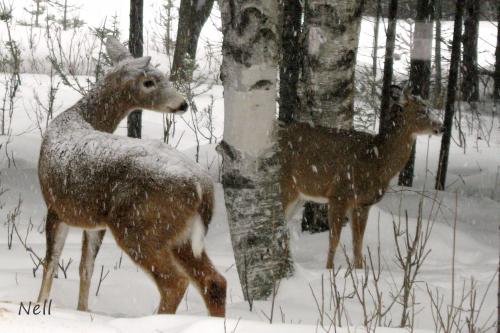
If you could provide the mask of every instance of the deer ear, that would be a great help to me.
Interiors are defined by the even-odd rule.
[[[115,38],[111,36],[107,38],[106,43],[106,47],[107,53],[110,58],[114,64],[116,64],[121,61],[132,57],[128,50]]]
[[[402,92],[400,95],[399,100],[399,104],[403,105],[408,103],[409,101],[413,99],[412,90],[411,86],[408,84],[406,84],[402,90]]]
[[[408,84],[407,83],[403,89],[403,93],[402,96],[407,100],[408,100],[412,99],[413,95],[412,94],[412,87]]]
[[[144,56],[146,57],[142,57],[134,59],[131,63],[135,67],[140,69],[144,69],[148,67],[151,61],[151,57],[149,56]]]
[[[144,74],[151,61],[151,57],[147,56],[146,57],[134,58],[128,58],[124,61],[119,64],[118,66],[121,70],[123,74],[122,80],[126,81],[129,80],[134,80],[138,76]]]
[[[402,94],[402,88],[399,86],[394,84],[390,86],[390,96],[393,102],[399,102]]]

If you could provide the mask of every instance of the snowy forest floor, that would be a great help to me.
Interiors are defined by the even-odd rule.
[[[156,316],[139,319],[113,319],[149,316],[155,313],[159,297],[153,282],[122,253],[108,233],[97,259],[91,289],[90,306],[92,314],[75,312],[78,293],[78,267],[81,244],[81,230],[70,231],[62,257],[65,265],[70,262],[66,278],[61,270],[54,283],[51,296],[54,302],[53,314],[42,319],[17,315],[20,301],[35,301],[41,281],[41,267],[33,274],[34,264],[17,236],[13,235],[12,248],[8,249],[9,230],[6,216],[22,201],[16,223],[20,236],[42,258],[45,246],[43,230],[45,210],[38,183],[36,168],[41,135],[33,126],[30,101],[34,90],[47,91],[48,76],[22,74],[23,83],[19,103],[13,119],[13,133],[10,144],[3,141],[0,163],[1,186],[6,192],[0,198],[2,204],[0,234],[0,326],[9,327],[4,332],[14,332],[21,327],[31,332],[30,326],[52,331],[54,327],[98,331],[130,331],[199,332],[202,326],[206,332],[223,332],[224,322],[206,318],[204,305],[197,291],[190,287],[177,312],[187,317]],[[407,213],[409,229],[414,231],[419,211],[419,201],[423,196],[424,227],[429,220],[435,221],[427,248],[431,251],[417,278],[414,297],[415,328],[435,331],[427,287],[444,295],[444,304],[451,304],[453,227],[456,215],[455,298],[460,298],[463,284],[468,288],[473,277],[478,305],[485,295],[478,323],[494,324],[496,305],[496,282],[487,290],[497,270],[499,242],[498,233],[500,209],[500,124],[498,114],[490,114],[479,117],[487,135],[480,141],[476,130],[466,135],[467,149],[463,149],[454,144],[451,151],[447,191],[437,193],[432,191],[440,141],[439,137],[420,137],[418,143],[415,185],[412,189],[393,185],[381,202],[372,208],[365,236],[365,255],[368,246],[374,254],[379,246],[381,269],[380,287],[383,291],[383,303],[387,306],[402,280],[402,271],[395,261],[395,244],[392,220],[404,219]],[[280,283],[274,303],[273,323],[301,324],[297,326],[257,326],[259,331],[313,332],[318,328],[324,308],[323,325],[328,331],[333,306],[331,273],[324,268],[327,250],[327,233],[309,234],[300,232],[300,213],[290,225],[292,251],[295,264],[295,276]],[[252,312],[244,300],[235,265],[225,213],[222,187],[219,183],[216,188],[216,210],[206,241],[206,247],[217,268],[228,279],[227,315],[228,319],[226,330],[232,332],[238,320],[242,319],[235,332],[253,332],[257,327],[247,321],[269,322],[273,300],[254,302]],[[357,297],[345,297],[342,324],[354,327],[363,325],[363,311]],[[352,277],[346,274],[347,259],[339,250],[335,262],[340,271],[336,279],[338,288],[348,295],[353,291]],[[219,160],[212,144],[201,146],[200,163],[208,167],[216,182],[219,176]],[[144,133],[147,138],[161,139],[161,115],[150,112],[144,112]],[[208,103],[209,94],[214,95],[216,121],[219,135],[222,128],[222,87],[214,86],[208,93],[199,97],[199,104]],[[178,119],[178,133],[185,132],[178,148],[194,157],[193,141],[185,124]],[[397,303],[387,315],[382,324],[394,327],[400,322],[401,308]],[[72,104],[78,96],[68,88],[61,86],[60,110]],[[350,229],[346,226],[341,237],[347,254],[351,255]],[[367,311],[373,311],[373,304],[368,294]],[[464,130],[471,116],[464,111]],[[126,123],[121,123],[118,134],[124,135]],[[105,277],[96,296],[101,272]],[[364,273],[360,270],[353,275],[361,279]],[[373,292],[372,277],[368,288]]]

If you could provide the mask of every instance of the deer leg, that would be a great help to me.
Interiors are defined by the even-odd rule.
[[[47,214],[45,230],[46,232],[46,253],[43,265],[43,278],[37,302],[42,302],[48,299],[50,292],[54,275],[57,269],[61,253],[68,233],[69,227],[60,220],[55,213],[49,211]]]
[[[189,279],[182,270],[176,263],[173,255],[169,249],[163,246],[161,249],[155,251],[154,256],[138,260],[138,262],[152,277],[155,281],[160,293],[160,301],[158,313],[176,314],[175,313],[189,284]]]
[[[205,252],[203,252],[200,258],[194,257],[190,243],[186,244],[172,250],[178,263],[189,277],[195,284],[200,292],[211,316],[225,317],[226,286],[226,281],[224,277],[216,271],[214,267]]]
[[[363,255],[362,257],[363,239],[367,220],[370,207],[361,207],[353,210],[352,219],[352,223],[351,225],[353,241],[354,261],[355,268],[363,268]]]
[[[174,261],[172,254],[168,251],[164,249],[156,249],[151,252],[152,249],[148,249],[142,244],[142,251],[147,251],[155,255],[141,258],[132,255],[138,251],[136,249],[131,252],[124,249],[136,263],[140,265],[154,280],[160,293],[160,303],[158,309],[158,313],[175,314],[176,311],[189,284],[189,280],[183,271],[182,273]]]
[[[291,221],[294,216],[297,212],[303,203],[298,196],[293,201],[289,202],[287,206],[282,208],[284,208],[285,217],[285,221]]]
[[[334,204],[330,201],[328,208],[328,218],[330,230],[329,231],[329,249],[326,267],[328,269],[332,269],[335,253],[337,247],[339,242],[342,229],[343,223],[346,213],[346,209],[344,205]]]
[[[175,313],[189,284],[189,280],[184,273],[181,273],[177,267],[175,267],[173,256],[169,252],[168,256],[170,269],[165,269],[165,262],[162,263],[163,268],[161,272],[156,269],[151,273],[157,285],[160,292],[160,303],[158,313],[176,314]]]
[[[292,180],[285,176],[281,175],[280,181],[281,201],[283,210],[285,214],[285,221],[290,221],[293,217],[302,203],[299,197],[299,194]],[[283,169],[282,172],[286,172]]]
[[[88,311],[88,302],[90,285],[94,267],[95,260],[103,240],[105,233],[105,229],[103,230],[86,230],[83,232],[82,243],[82,254],[79,268],[80,282],[78,305],[77,309],[80,311]]]
[[[147,221],[141,220],[131,221],[129,217],[125,218],[117,218],[116,223],[110,224],[110,229],[114,236],[118,244],[128,256],[148,274],[153,278],[160,294],[160,303],[158,309],[158,313],[165,313],[174,314],[189,284],[189,280],[183,270],[177,263],[169,247],[164,243],[159,243],[156,237],[149,238],[142,233],[138,232],[132,228],[120,227],[118,226],[139,225],[147,224]],[[124,216],[130,216],[124,209]]]

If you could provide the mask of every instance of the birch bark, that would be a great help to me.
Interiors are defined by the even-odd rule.
[[[303,37],[303,50],[304,56],[303,71],[299,85],[299,96],[301,105],[296,119],[300,122],[308,122],[316,126],[347,128],[352,127],[354,111],[354,96],[355,88],[354,83],[355,67],[363,5],[363,0],[306,0],[305,6]],[[326,208],[322,205],[307,202],[305,206],[302,225],[304,230],[317,231],[322,231],[328,228],[326,213]]]
[[[418,95],[425,99],[429,97],[431,70],[431,59],[432,51],[433,29],[432,17],[433,9],[431,0],[417,0],[416,18],[410,65],[410,74],[409,78],[413,94]],[[410,187],[413,185],[414,170],[416,154],[416,141],[413,145],[410,158],[398,177],[398,185]]]
[[[245,299],[252,304],[253,300],[264,299],[270,295],[277,280],[289,275],[293,270],[288,247],[288,229],[285,223],[281,205],[278,178],[279,167],[276,151],[274,128],[276,117],[276,84],[280,43],[281,7],[278,0],[220,0],[223,32],[223,62],[221,72],[224,88],[224,105],[225,109],[224,138],[218,149],[223,158],[222,180],[233,248],[237,267]]]
[[[305,8],[305,24],[303,37],[304,43],[304,54],[303,73],[299,91],[301,102],[301,111],[299,115],[299,121],[306,122],[328,127],[350,128],[352,125],[354,109],[354,80],[356,57],[360,28],[363,0],[307,0]]]

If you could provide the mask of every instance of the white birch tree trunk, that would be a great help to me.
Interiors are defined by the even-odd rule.
[[[418,95],[425,99],[429,98],[430,86],[432,46],[433,38],[432,5],[431,0],[417,0],[416,5],[416,16],[413,43],[411,53],[410,74],[409,79],[413,94]],[[409,160],[399,175],[398,185],[403,186],[411,187],[413,184],[414,171],[416,154],[416,142],[414,142]]]
[[[281,205],[278,181],[279,164],[276,154],[276,139],[273,133],[276,116],[276,84],[280,39],[281,8],[278,0],[220,0],[223,28],[223,60],[221,76],[224,84],[224,103],[225,109],[224,138],[218,149],[223,157],[223,175],[222,180],[233,248],[244,296],[250,303],[254,300],[265,299],[272,292],[275,281],[290,274],[292,269],[288,246],[288,229],[285,223]]]
[[[299,85],[299,92],[300,106],[296,119],[300,122],[307,122],[317,126],[344,128],[351,128],[354,114],[354,102],[355,84],[354,80],[356,59],[363,5],[363,0],[307,0],[305,4],[304,26],[303,33],[303,72]],[[306,203],[302,223],[303,229],[314,232],[328,230],[327,213],[326,205],[312,203]]]
[[[304,68],[299,92],[302,105],[298,119],[302,122],[311,122],[315,125],[328,127],[351,128],[354,110],[354,78],[356,58],[362,14],[363,0],[307,0],[305,9],[304,44]]]

